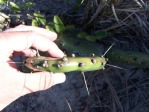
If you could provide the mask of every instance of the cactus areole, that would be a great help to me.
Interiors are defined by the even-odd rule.
[[[30,69],[34,71],[47,71],[55,73],[60,73],[60,72],[62,73],[76,71],[84,72],[89,71],[93,71],[97,70],[104,69],[104,67],[107,61],[107,59],[103,57],[71,57],[55,58],[45,57],[39,56],[41,57],[36,57],[28,58],[24,61],[24,65]]]

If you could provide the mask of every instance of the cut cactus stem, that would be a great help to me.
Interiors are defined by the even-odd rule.
[[[23,62],[26,67],[34,71],[46,71],[56,73],[63,73],[75,71],[84,72],[89,71],[93,71],[97,70],[104,69],[105,64],[107,63],[107,59],[103,57],[72,57],[56,58],[45,57],[39,56],[41,57],[34,57],[28,58]]]

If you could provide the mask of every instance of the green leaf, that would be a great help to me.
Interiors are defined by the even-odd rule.
[[[22,11],[20,7],[16,4],[13,2],[9,2],[11,6],[11,8],[10,9],[14,12],[16,13],[17,11],[17,13]]]
[[[33,6],[34,6],[34,3],[32,2],[27,2],[25,3],[21,6],[25,9],[28,9]]]
[[[107,37],[113,35],[109,32],[103,31],[98,31],[100,32],[96,32],[95,35],[96,39],[99,40],[100,40]]]
[[[32,26],[38,26],[38,23],[36,19],[33,19],[32,22]]]
[[[46,25],[46,20],[44,16],[39,13],[38,14],[37,12],[33,14],[35,18],[40,24],[45,25]]]
[[[88,35],[84,38],[87,40],[91,42],[96,42],[96,38],[97,37]]]
[[[52,27],[51,27],[48,25],[46,25],[45,28],[50,31],[55,32]]]
[[[66,30],[75,30],[77,28],[73,25],[69,25],[65,26]]]
[[[9,9],[15,13],[18,13],[22,11],[22,10],[15,7],[12,7]]]
[[[0,4],[5,4],[7,0],[0,0]]]
[[[14,2],[10,2],[8,3],[12,6],[11,7],[10,9],[14,12],[16,13],[17,11],[17,13],[22,11],[20,7],[16,4]]]
[[[79,38],[85,38],[88,34],[85,32],[81,32],[76,36]]]
[[[63,33],[65,30],[66,29],[63,23],[60,18],[56,15],[54,16],[54,20],[53,20],[56,32],[61,33]]]

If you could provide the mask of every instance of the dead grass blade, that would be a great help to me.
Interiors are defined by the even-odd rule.
[[[84,80],[85,85],[88,95],[89,97],[90,95],[90,93],[88,88],[87,83],[85,76],[85,75],[82,71],[82,73]]]
[[[112,84],[108,76],[106,76],[108,75],[104,73],[104,75],[105,79],[108,84],[111,91],[113,97],[116,103],[121,111],[121,112],[125,112],[123,110],[123,107],[120,101],[118,95],[117,97],[117,93],[112,85]]]
[[[136,112],[140,107],[141,109],[141,106],[148,105],[149,101],[149,98],[147,99],[142,102],[141,102],[137,105],[131,110],[128,112]],[[149,106],[147,106],[147,107],[148,107]]]
[[[72,108],[71,108],[70,104],[67,99],[65,99],[68,106],[70,110],[70,112],[72,112]]]

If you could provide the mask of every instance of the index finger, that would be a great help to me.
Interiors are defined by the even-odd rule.
[[[54,42],[42,35],[38,33],[33,31],[29,31],[17,32],[13,31],[15,32],[6,32],[0,33],[0,38],[1,36],[0,41],[1,39],[0,44],[0,50],[1,54],[3,53],[7,53],[8,55],[8,50],[10,54],[11,53],[14,51],[22,51],[31,47],[33,47],[41,51],[47,51],[51,56],[56,57],[63,57],[64,54],[63,53]]]
[[[49,39],[53,41],[56,40],[57,36],[58,35],[54,32],[49,31],[43,28],[32,26],[22,25],[20,25],[14,28],[10,28],[4,31],[6,32],[10,32],[23,31],[31,31],[36,32],[44,36],[49,38]]]

